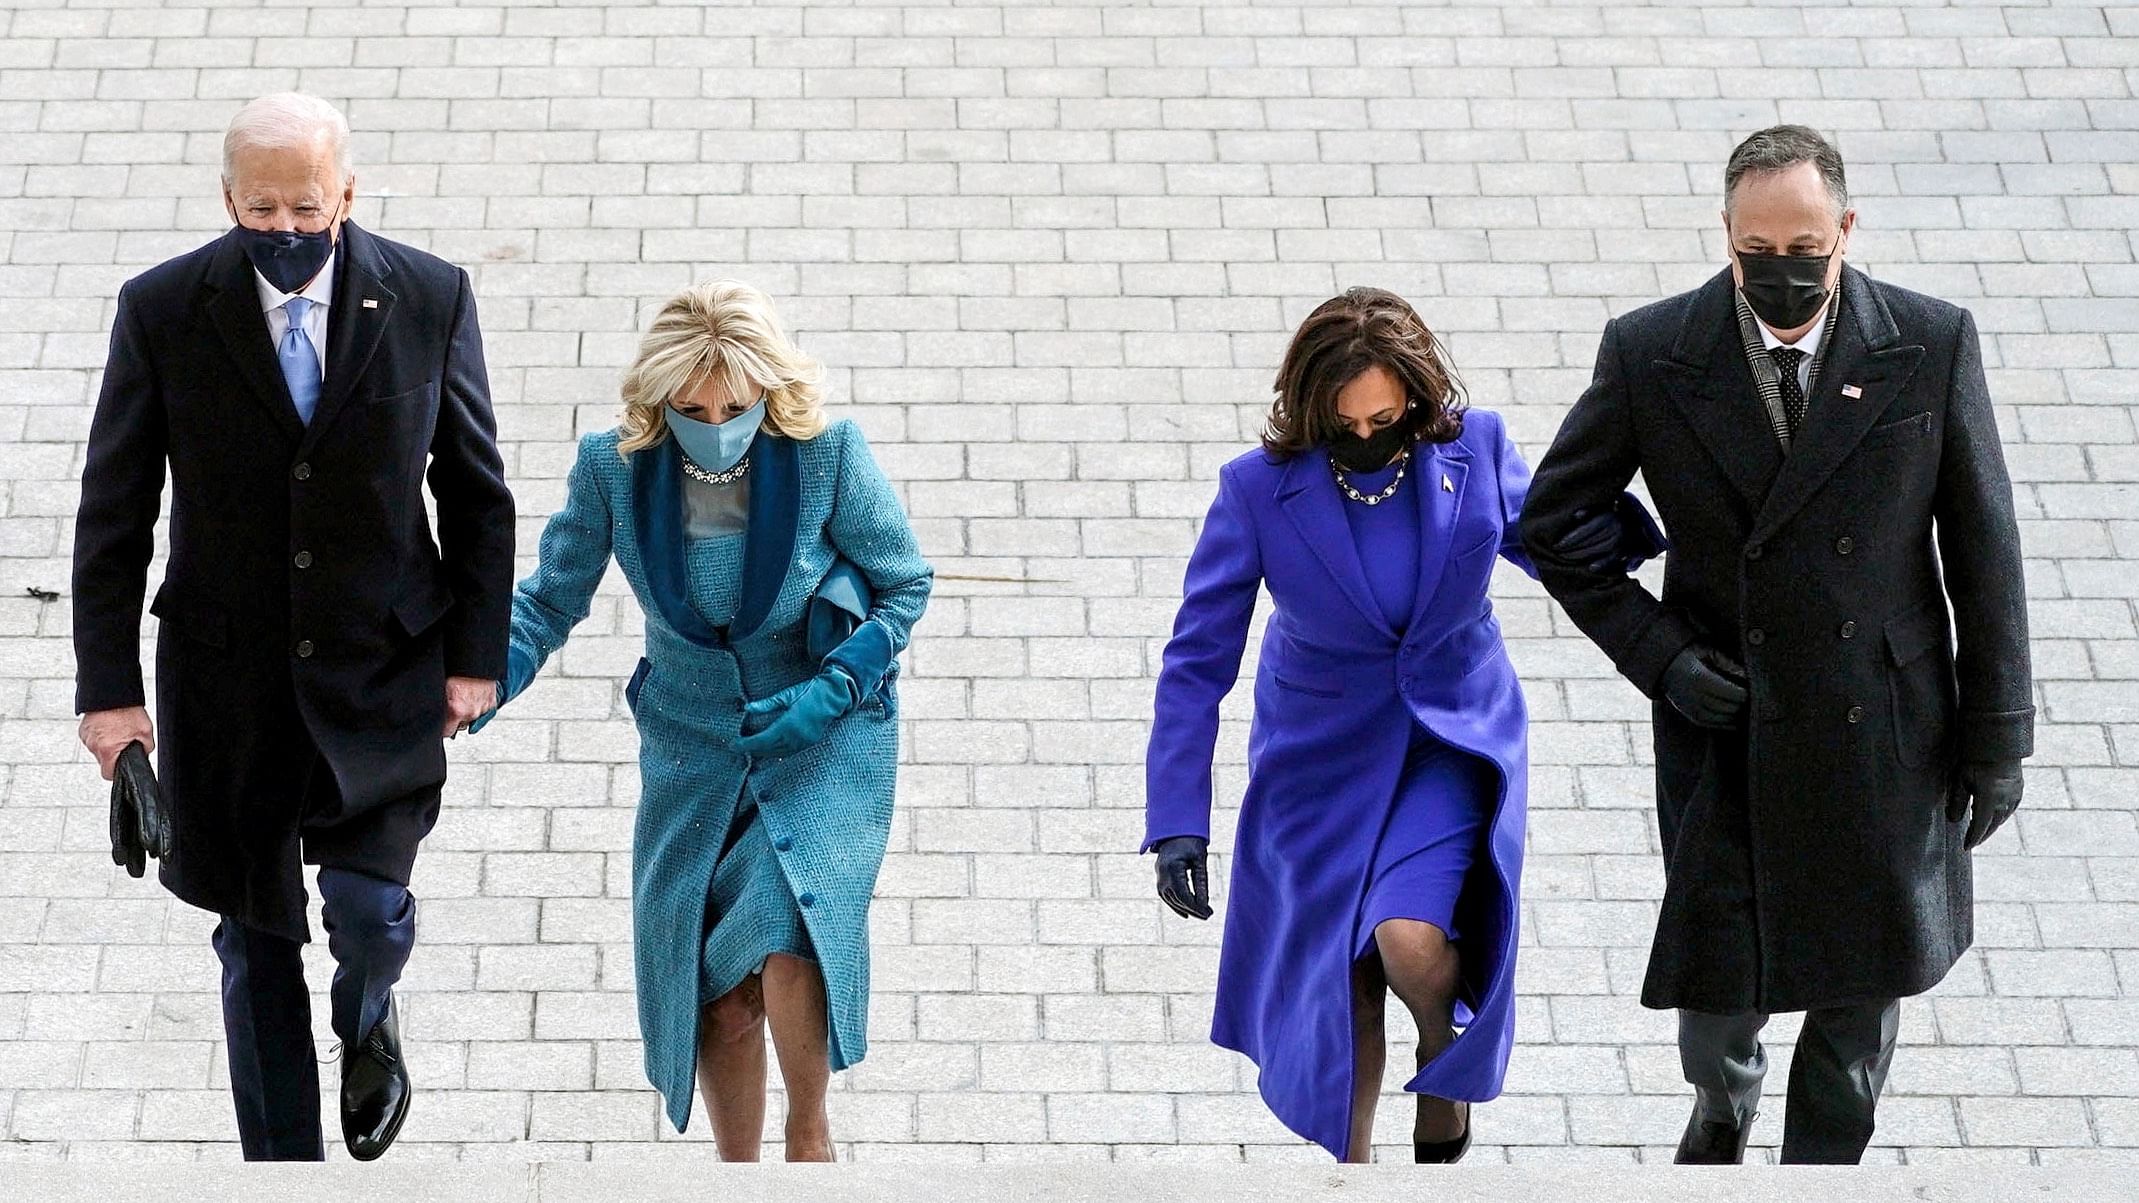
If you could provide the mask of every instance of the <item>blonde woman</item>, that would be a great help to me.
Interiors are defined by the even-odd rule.
[[[582,439],[564,507],[546,525],[536,570],[515,591],[507,700],[519,695],[583,617],[613,555],[645,615],[645,654],[623,692],[640,732],[642,787],[633,845],[637,996],[648,1074],[678,1131],[688,1126],[694,1072],[724,1160],[756,1160],[765,1115],[767,1023],[787,1093],[787,1160],[833,1159],[824,1101],[830,1072],[859,1062],[866,1048],[869,904],[887,840],[896,763],[896,656],[925,607],[933,581],[898,502],[854,424],[822,417],[821,367],[789,343],[766,296],[737,281],[695,285],[660,308],[623,383],[620,428]]]

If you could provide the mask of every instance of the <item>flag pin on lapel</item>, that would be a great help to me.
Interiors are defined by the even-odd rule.
[[[1852,399],[1858,399],[1862,397],[1863,391],[1858,385],[1852,384],[1846,384],[1840,389],[1842,396]]]
[[[1455,491],[1451,480],[1449,476],[1444,474],[1441,479],[1441,487],[1442,491],[1452,493]]]
[[[361,307],[367,309],[374,309],[378,308],[378,303],[376,299],[366,297],[361,299]]]

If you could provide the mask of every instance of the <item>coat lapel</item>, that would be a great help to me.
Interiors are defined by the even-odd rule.
[[[1464,503],[1471,450],[1463,442],[1457,441],[1433,446],[1432,453],[1417,456],[1416,502],[1420,512],[1420,575],[1414,608],[1406,630],[1418,630],[1434,606],[1448,566],[1458,549],[1452,545]]]
[[[303,441],[303,450],[314,445],[349,399],[379,346],[397,299],[385,282],[393,269],[378,253],[370,235],[350,222],[344,224],[338,250],[333,304],[330,308],[324,381],[316,410]]]
[[[1293,457],[1279,487],[1279,504],[1303,541],[1310,547],[1330,573],[1342,593],[1374,628],[1394,638],[1395,634],[1371,594],[1351,531],[1342,509],[1343,500],[1330,477],[1327,451],[1318,447]]]
[[[633,453],[630,458],[633,507],[633,528],[648,593],[666,624],[690,642],[707,647],[721,647],[722,637],[691,604],[683,516],[682,474],[677,446],[672,437],[655,446]]]
[[[1845,266],[1835,345],[1828,349],[1804,419],[1773,488],[1758,513],[1750,539],[1763,541],[1792,517],[1838,469],[1911,376],[1926,350],[1920,345],[1900,343],[1896,324],[1867,277]],[[1840,390],[1846,385],[1859,395],[1845,397]]]
[[[248,391],[272,423],[296,444],[305,433],[277,364],[250,264],[234,239],[226,236],[214,255],[204,282],[209,294],[204,301],[215,327],[249,387]]]
[[[757,632],[769,617],[794,559],[800,511],[799,447],[794,440],[761,430],[753,441],[751,479],[742,581],[736,613],[730,627],[731,638],[740,639]]]
[[[1735,313],[1733,279],[1727,268],[1700,289],[1669,357],[1655,362],[1666,396],[1680,411],[1717,464],[1754,512],[1765,502],[1784,457],[1745,358]]]

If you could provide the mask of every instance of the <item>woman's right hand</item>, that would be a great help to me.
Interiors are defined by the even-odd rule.
[[[1214,913],[1209,903],[1207,861],[1207,839],[1197,836],[1177,836],[1161,840],[1155,846],[1158,896],[1178,915],[1204,921]]]

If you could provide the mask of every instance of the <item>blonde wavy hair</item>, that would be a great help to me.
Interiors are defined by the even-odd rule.
[[[733,279],[696,284],[662,305],[621,383],[623,414],[619,452],[627,454],[659,445],[669,434],[662,410],[708,373],[721,373],[731,396],[745,399],[761,393],[767,398],[765,425],[770,432],[798,441],[812,438],[824,431],[822,365],[796,348],[785,332],[769,298],[754,287]]]

